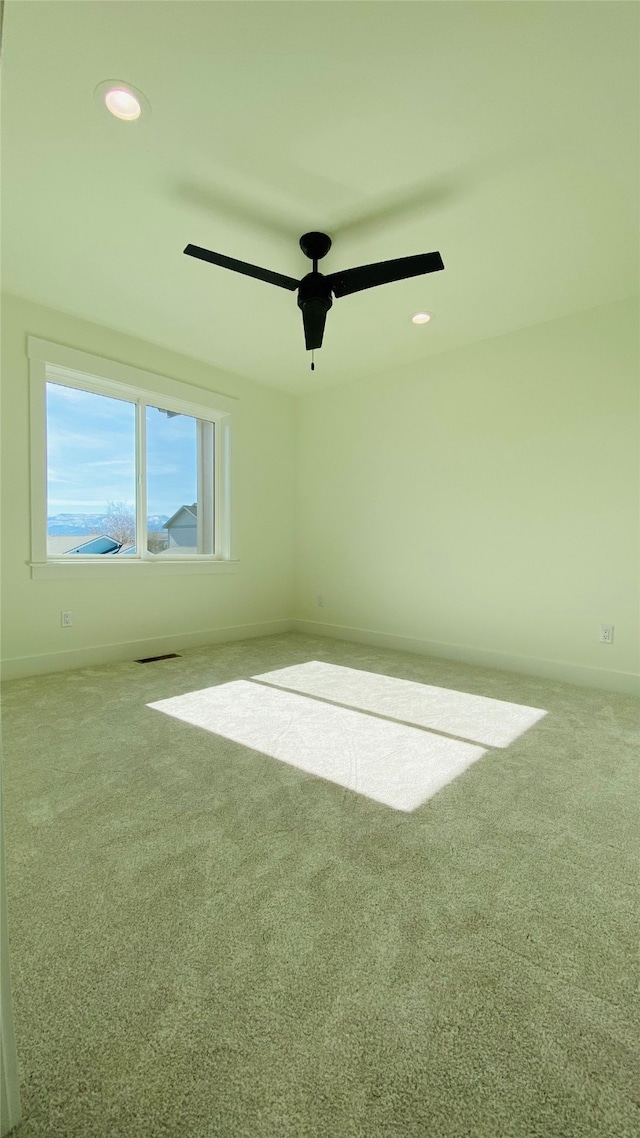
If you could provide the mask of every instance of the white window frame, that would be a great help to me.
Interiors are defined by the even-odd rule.
[[[28,337],[28,353],[30,364],[31,518],[31,574],[33,578],[80,577],[118,577],[160,576],[169,573],[233,572],[237,564],[231,549],[231,415],[238,402],[235,398],[189,385],[180,381],[33,337]],[[49,381],[91,392],[126,400],[137,405],[149,404],[214,423],[215,441],[213,461],[208,470],[198,469],[198,494],[201,501],[202,477],[214,475],[214,554],[164,554],[160,557],[149,554],[140,539],[146,514],[146,486],[140,483],[141,451],[145,446],[145,415],[137,413],[136,450],[136,468],[138,504],[137,555],[125,557],[107,557],[99,554],[50,557],[47,553],[47,477],[46,386]]]

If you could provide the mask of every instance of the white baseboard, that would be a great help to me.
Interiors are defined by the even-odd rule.
[[[132,642],[103,645],[55,653],[2,660],[2,680],[9,680],[28,676],[75,669],[83,667],[125,661],[213,644],[279,634],[293,630],[293,620],[281,620],[153,638]]]
[[[579,685],[634,695],[640,695],[640,677],[632,673],[602,669],[565,662],[498,652],[494,650],[432,641],[369,630],[297,619],[290,619],[229,627],[40,655],[2,660],[2,680],[9,680],[28,676],[128,660],[214,644],[293,632],[320,636],[479,665],[485,667],[522,673]]]
[[[565,662],[498,652],[494,650],[438,642],[368,630],[297,619],[291,622],[293,631],[360,643],[473,664],[495,669],[511,671],[569,683],[632,695],[640,695],[640,676],[635,674],[591,667]]]

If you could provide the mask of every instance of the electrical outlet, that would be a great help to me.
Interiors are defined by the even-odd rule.
[[[73,622],[72,619],[72,611],[61,611],[60,615],[60,619],[61,627],[71,627]]]
[[[614,625],[602,624],[600,626],[600,633],[599,640],[603,643],[613,643]]]
[[[324,607],[324,603],[325,604],[323,595],[319,594],[318,594],[316,598],[317,607]]]

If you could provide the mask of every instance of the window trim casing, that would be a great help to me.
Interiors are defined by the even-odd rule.
[[[27,342],[30,376],[31,557],[30,564],[32,578],[70,577],[125,577],[176,572],[233,572],[238,563],[231,554],[231,438],[232,414],[239,401],[234,397],[194,386],[181,381],[34,337],[29,336]],[[169,554],[157,559],[143,551],[134,557],[112,558],[96,555],[67,559],[47,556],[47,461],[46,438],[46,385],[49,380],[107,396],[123,398],[136,403],[161,401],[163,407],[215,423],[216,441],[214,458],[215,554]],[[137,478],[140,470],[137,451]]]

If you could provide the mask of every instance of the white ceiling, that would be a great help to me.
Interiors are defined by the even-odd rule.
[[[638,5],[624,2],[358,2],[215,2],[211,0],[6,0],[3,54],[3,282],[6,289],[298,394],[374,372],[633,294],[638,283]],[[295,294],[183,256],[188,241],[299,278],[311,267],[298,248],[299,236],[308,229],[326,230],[334,240],[323,271],[438,249],[446,271],[335,300],[312,376]],[[144,92],[153,110],[136,124],[120,123],[99,109],[92,93],[106,79],[125,80]],[[434,315],[430,326],[415,328],[409,316],[423,306]]]

